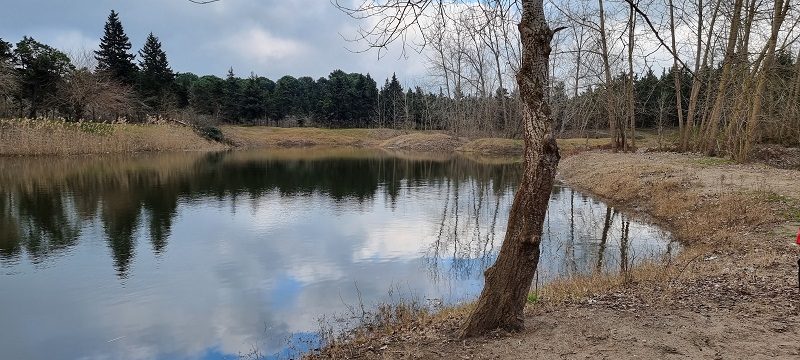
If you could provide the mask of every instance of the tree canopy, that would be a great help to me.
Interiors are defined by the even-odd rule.
[[[135,80],[135,76],[137,68],[134,62],[135,55],[129,53],[132,46],[128,37],[125,33],[121,22],[117,13],[113,9],[108,17],[104,27],[104,34],[99,45],[100,49],[95,52],[97,62],[97,70],[103,72],[108,72],[116,80],[125,84],[133,84]]]

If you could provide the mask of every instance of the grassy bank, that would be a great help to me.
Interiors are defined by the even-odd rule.
[[[668,261],[643,264],[625,274],[587,276],[562,279],[542,288],[526,311],[526,331],[515,334],[494,333],[487,337],[463,341],[452,336],[469,310],[469,304],[434,314],[419,309],[415,318],[399,318],[388,326],[359,331],[347,341],[335,344],[316,356],[323,358],[425,358],[517,359],[522,353],[534,358],[756,358],[795,357],[799,355],[796,340],[800,334],[800,304],[796,301],[798,294],[794,236],[800,223],[800,172],[757,165],[737,165],[714,158],[666,153],[616,154],[600,151],[590,151],[567,157],[561,163],[559,177],[567,183],[598,195],[617,207],[648,214],[677,237],[685,247],[681,253]]]
[[[166,151],[220,150],[226,148],[224,145],[206,140],[187,127],[172,125],[146,125],[87,123],[73,123],[55,120],[0,120],[0,155],[12,156],[21,155],[64,155]]]
[[[518,156],[522,153],[523,144],[521,140],[494,138],[471,138],[455,136],[446,132],[426,131],[410,131],[387,129],[341,129],[256,127],[227,125],[219,127],[224,137],[224,143],[207,140],[188,127],[184,126],[163,124],[125,124],[73,123],[55,120],[16,120],[0,120],[0,155],[9,156],[32,155],[63,155],[168,151],[210,151],[226,149],[338,147],[387,149],[395,151],[438,153],[458,152],[481,156],[499,157]],[[600,138],[596,139],[558,139],[563,153],[569,154],[606,145],[609,139]]]

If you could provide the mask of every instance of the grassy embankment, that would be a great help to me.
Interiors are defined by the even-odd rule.
[[[224,145],[206,140],[199,136],[189,128],[175,125],[148,125],[85,123],[72,123],[54,120],[0,120],[0,155],[60,155],[168,151],[218,150],[225,149]]]
[[[684,249],[671,259],[643,264],[624,274],[605,274],[567,278],[547,285],[529,298],[534,302],[526,310],[527,331],[517,334],[494,334],[489,337],[462,341],[452,336],[470,309],[469,304],[431,314],[406,303],[394,312],[383,309],[376,324],[351,334],[347,341],[335,343],[318,356],[325,358],[441,358],[454,357],[514,359],[523,353],[535,358],[661,358],[673,356],[730,358],[789,357],[800,355],[796,340],[800,334],[800,305],[796,300],[798,292],[794,236],[800,223],[800,172],[757,165],[737,165],[721,159],[668,153],[616,154],[600,151],[591,151],[564,158],[560,167],[560,178],[571,185],[596,194],[619,208],[646,213],[673,233]]]
[[[210,151],[234,148],[282,148],[337,147],[377,148],[401,151],[436,153],[451,152],[469,153],[478,156],[517,156],[521,154],[523,145],[522,140],[495,138],[474,138],[454,136],[444,132],[424,131],[407,131],[387,129],[338,129],[251,127],[229,125],[220,127],[227,143],[221,143],[207,140],[188,127],[162,124],[158,125],[81,123],[72,123],[54,120],[7,120],[0,120],[0,155],[64,155],[166,151]],[[607,138],[592,139],[558,139],[563,154],[570,154],[587,149],[601,147],[609,143]],[[643,135],[641,140],[647,148],[654,146],[655,142],[653,135]]]

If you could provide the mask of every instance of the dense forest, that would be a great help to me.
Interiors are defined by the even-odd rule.
[[[511,80],[517,59],[514,41],[498,35],[468,32],[482,21],[496,21],[497,14],[466,13],[471,15],[430,27],[431,46],[431,83],[405,88],[395,75],[380,84],[369,75],[334,70],[325,78],[283,76],[275,81],[253,73],[245,77],[229,68],[226,78],[173,71],[157,36],[149,34],[142,49],[135,53],[117,12],[110,12],[98,50],[90,54],[68,54],[26,36],[15,44],[0,39],[0,117],[63,118],[72,121],[132,122],[177,121],[206,125],[221,123],[290,126],[355,127],[378,127],[449,130],[457,134],[484,134],[519,137],[520,105],[515,83]],[[742,58],[737,62],[739,77],[734,79],[726,61],[713,61],[713,53],[692,69],[687,65],[655,70],[650,64],[635,71],[632,54],[628,58],[628,69],[623,69],[626,47],[612,46],[599,53],[588,45],[592,32],[578,27],[573,30],[575,40],[556,39],[565,50],[555,53],[549,99],[558,133],[586,134],[609,130],[620,148],[635,145],[632,133],[638,128],[680,128],[686,140],[693,131],[697,150],[721,151],[720,136],[746,132],[748,139],[792,145],[800,144],[800,130],[796,114],[800,108],[800,64],[786,46],[776,49],[769,62],[760,60],[751,70]],[[746,124],[753,120],[726,123],[733,127],[724,131],[707,128],[713,123],[723,122],[738,112],[746,118],[756,104],[761,118],[757,132]],[[761,86],[759,103],[739,97],[755,86]],[[598,33],[622,37],[627,28],[608,28]],[[512,13],[499,20],[510,26],[515,20]],[[558,9],[573,18],[577,10]],[[609,9],[597,16],[613,17]],[[458,31],[440,32],[446,25]],[[625,15],[624,7],[616,6],[617,13]],[[720,118],[714,122],[702,122],[709,117]],[[498,50],[510,41],[504,54]],[[591,54],[604,55],[592,61]]]

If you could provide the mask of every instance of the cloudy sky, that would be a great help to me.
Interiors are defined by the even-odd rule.
[[[426,68],[421,56],[413,52],[402,57],[398,47],[379,59],[376,52],[355,53],[348,50],[362,50],[363,45],[346,42],[341,36],[351,37],[356,34],[356,22],[333,7],[328,0],[227,0],[205,5],[192,4],[187,0],[3,0],[3,10],[0,14],[0,38],[14,43],[26,35],[70,53],[77,53],[96,48],[102,35],[103,25],[111,9],[117,10],[135,50],[140,48],[150,31],[160,38],[174,71],[223,76],[231,66],[239,76],[245,76],[252,72],[275,79],[284,75],[322,77],[337,69],[352,72],[370,73],[379,81],[396,72],[404,84],[412,84],[426,81]]]

